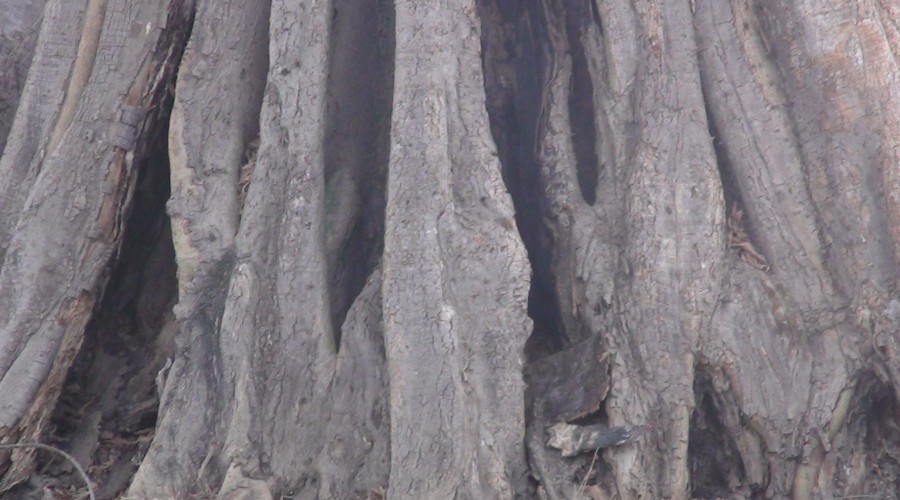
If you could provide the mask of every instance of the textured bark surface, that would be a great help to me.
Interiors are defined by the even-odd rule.
[[[0,443],[44,441],[68,451],[89,471],[99,498],[852,498],[896,498],[900,485],[898,410],[900,306],[900,8],[892,1],[763,2],[735,0],[325,0],[112,2],[107,0],[0,2],[0,433]],[[0,452],[0,493],[25,498],[79,486],[69,467],[31,448]]]
[[[129,492],[138,496],[182,495],[192,491],[265,498],[290,488],[303,496],[345,497],[384,485],[387,477],[387,384],[380,322],[379,279],[371,267],[355,272],[357,300],[342,328],[352,345],[339,351],[331,301],[344,290],[332,290],[330,258],[340,254],[355,231],[376,230],[379,222],[361,211],[384,194],[354,195],[358,184],[382,185],[386,148],[374,126],[387,112],[390,75],[381,64],[367,70],[374,100],[341,99],[358,90],[343,80],[329,82],[329,69],[346,76],[346,65],[370,57],[385,57],[387,17],[379,3],[272,3],[271,13],[259,9],[258,2],[237,2],[225,9],[213,4],[201,6],[177,85],[187,92],[177,94],[169,140],[173,184],[170,204],[179,272],[178,340],[175,361],[167,376],[157,436]],[[245,149],[258,132],[260,141],[247,197],[240,215],[237,186]],[[332,37],[356,42],[335,61],[329,61]],[[325,143],[325,130],[350,128],[331,145]],[[224,96],[226,102],[195,107],[193,101]],[[359,133],[342,119],[357,114]],[[343,21],[331,25],[334,7]],[[348,297],[337,300],[347,315]]]
[[[32,63],[39,25],[44,2],[40,0],[29,1],[15,0],[4,0],[0,5],[0,57],[0,68],[3,68],[3,77],[0,81],[0,151],[3,151],[16,113],[19,108],[19,102],[29,68]]]
[[[132,142],[138,131],[150,133],[143,120],[143,109],[154,98],[161,59],[151,57],[157,47],[168,2],[135,2],[108,6],[95,0],[83,6],[67,2],[48,2],[41,33],[17,115],[0,166],[3,206],[0,216],[0,254],[4,258],[0,276],[0,434],[2,441],[36,441],[46,432],[48,421],[66,375],[82,343],[84,331],[103,292],[107,268],[119,248],[136,180],[135,148],[142,154],[143,144]],[[6,480],[18,481],[29,468],[33,450],[22,450]],[[78,50],[57,59],[57,50],[67,51],[75,46]]]
[[[395,86],[385,234],[384,283],[384,323],[390,380],[391,424],[391,475],[388,496],[394,498],[510,498],[524,477],[523,442],[524,430],[522,353],[528,333],[527,304],[528,265],[525,250],[514,230],[513,209],[502,183],[498,158],[489,131],[481,72],[479,27],[475,10],[461,3],[426,7],[414,0],[396,3],[397,23]],[[416,402],[433,400],[440,393],[440,403],[421,405]]]

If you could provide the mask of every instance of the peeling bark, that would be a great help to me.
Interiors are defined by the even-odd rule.
[[[105,284],[103,268],[111,263],[120,243],[136,175],[134,152],[110,145],[123,107],[149,105],[155,82],[149,77],[160,61],[152,57],[162,30],[159,21],[169,3],[146,2],[80,11],[67,3],[50,2],[45,13],[46,23],[28,80],[35,86],[26,88],[22,100],[26,111],[18,115],[11,132],[39,138],[38,142],[18,141],[6,147],[2,160],[4,207],[14,209],[0,216],[0,248],[4,249],[0,281],[0,387],[0,437],[4,441],[35,441],[45,433],[48,417],[59,394],[67,372],[81,345],[85,328]],[[49,57],[55,48],[47,37],[79,35],[84,42],[67,67]],[[57,95],[59,100],[36,125],[30,112],[41,110],[48,87],[38,79],[48,77],[54,85],[70,71],[73,76],[66,91]],[[31,466],[33,451],[20,451],[4,479],[4,485],[21,481]],[[82,21],[80,33],[72,29],[72,18]],[[63,103],[74,93],[78,96],[67,108]],[[54,111],[60,111],[53,127]],[[130,43],[121,43],[127,33]],[[132,126],[143,129],[139,121]]]

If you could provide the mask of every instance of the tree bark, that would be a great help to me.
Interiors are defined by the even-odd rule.
[[[444,5],[426,8],[414,0],[395,3],[397,27],[394,100],[384,249],[384,324],[390,382],[391,424],[391,469],[389,498],[510,498],[524,475],[523,444],[524,430],[522,352],[528,332],[527,307],[528,265],[524,247],[515,233],[512,204],[503,188],[496,151],[489,132],[481,72],[479,27],[474,6]],[[441,404],[420,406],[414,402],[432,400],[439,393]]]
[[[69,452],[87,469],[101,498],[721,498],[894,498],[900,485],[898,412],[900,305],[900,9],[888,0],[812,3],[687,0],[496,0],[430,2],[373,0],[75,1],[22,2],[0,14],[0,66],[5,74],[0,90],[0,443],[49,442]],[[69,469],[30,447],[0,453],[0,491],[27,498],[77,482]]]
[[[0,213],[0,254],[4,258],[0,276],[0,338],[0,440],[36,441],[45,431],[68,370],[81,346],[84,332],[105,285],[106,269],[118,249],[135,184],[135,151],[143,155],[145,148],[134,141],[144,128],[145,105],[157,98],[158,76],[164,57],[152,58],[160,36],[159,18],[167,6],[159,2],[139,2],[107,6],[104,1],[94,0],[83,6],[62,2],[47,2],[38,44],[14,124],[0,164],[0,184],[3,190],[3,209]],[[18,454],[29,456],[16,462],[9,476],[15,480],[30,467],[30,449]]]

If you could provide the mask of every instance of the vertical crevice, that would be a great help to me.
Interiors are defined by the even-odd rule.
[[[103,291],[85,331],[82,346],[68,373],[50,420],[51,424],[47,441],[73,455],[90,473],[98,498],[115,498],[127,487],[154,434],[159,403],[159,389],[156,378],[174,350],[174,317],[172,309],[178,298],[175,255],[166,204],[170,196],[170,173],[167,141],[169,120],[173,102],[172,85],[175,81],[182,54],[193,26],[194,4],[188,0],[174,4],[153,56],[158,66],[153,70],[163,78],[149,96],[151,111],[145,119],[134,147],[131,174],[135,176],[132,196],[125,198],[122,238],[116,253],[100,281]],[[39,491],[68,491],[71,484],[81,485],[70,464],[59,460],[59,456],[41,452],[38,456],[38,474],[16,492],[24,497]]]
[[[718,126],[714,117],[704,89],[704,99],[706,103],[706,118],[708,130],[713,145],[717,168],[719,172],[721,183],[723,188],[725,204],[730,208],[736,206],[744,207],[744,204],[738,182],[734,175],[731,163],[725,145],[720,138]]]
[[[868,369],[859,374],[849,406],[846,422],[843,428],[830,430],[835,433],[832,452],[836,461],[834,468],[835,474],[828,478],[835,494],[848,498],[894,498],[900,486],[900,425],[896,419],[900,409],[896,392],[885,369],[880,367],[874,369]]]
[[[261,142],[260,133],[260,119],[269,68],[269,22],[271,14],[271,5],[269,1],[264,3],[265,12],[260,14],[264,16],[265,27],[257,32],[258,37],[265,33],[266,37],[264,42],[255,43],[245,56],[251,61],[257,61],[251,67],[256,68],[252,75],[246,74],[255,81],[254,91],[245,96],[249,104],[245,111],[246,115],[244,122],[244,151],[242,161],[238,173],[236,186],[238,202],[237,222],[235,226],[239,232],[242,218],[254,172]]]
[[[758,269],[765,271],[770,269],[768,262],[760,247],[754,244],[755,238],[753,234],[752,222],[746,213],[744,200],[739,181],[736,176],[725,143],[720,139],[719,128],[708,98],[703,72],[701,72],[701,90],[704,97],[707,124],[715,155],[727,211],[727,239],[729,247],[735,252],[740,260]]]
[[[325,170],[325,244],[330,308],[336,346],[340,346],[341,328],[348,311],[380,260],[383,247],[384,219],[387,167],[389,156],[394,66],[394,4],[388,0],[335,0],[331,30],[332,34],[326,114],[324,154]]]
[[[595,122],[594,89],[582,40],[586,26],[596,21],[598,15],[590,0],[568,0],[566,11],[566,31],[572,64],[571,86],[568,103],[572,141],[576,164],[578,186],[583,200],[592,207],[596,201],[596,193],[598,181],[598,166],[599,162],[596,147],[597,130]]]
[[[553,233],[547,222],[545,188],[540,170],[537,139],[540,126],[546,81],[551,70],[548,50],[555,50],[550,44],[542,4],[536,1],[502,0],[484,0],[477,3],[482,26],[482,46],[486,101],[492,135],[497,145],[502,168],[502,175],[513,202],[517,227],[527,251],[532,268],[532,280],[528,303],[528,313],[535,325],[526,349],[529,356],[560,350],[566,341],[552,267]]]
[[[712,375],[708,369],[698,367],[694,382],[695,407],[690,422],[688,452],[688,459],[691,481],[691,498],[723,498],[732,497],[739,493],[738,489],[746,486],[746,472],[740,452],[726,421],[737,422],[738,418],[736,403],[725,395],[717,391]]]
[[[91,477],[99,483],[101,497],[111,497],[124,490],[154,432],[159,398],[155,377],[171,354],[174,338],[172,309],[177,293],[176,266],[169,222],[165,207],[170,194],[168,156],[166,144],[168,113],[161,113],[143,158],[134,167],[138,173],[132,207],[128,216],[118,258],[110,273],[105,291],[93,318],[86,329],[83,346],[68,375],[59,401],[51,419],[53,430],[50,440],[73,454],[82,464],[95,464]],[[41,471],[49,475],[70,471],[66,463],[45,461]],[[170,95],[161,106],[171,109]]]

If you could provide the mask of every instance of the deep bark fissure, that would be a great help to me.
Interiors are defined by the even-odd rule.
[[[601,456],[584,453],[572,459],[563,459],[558,450],[546,448],[549,424],[567,421],[576,425],[609,424],[603,403],[609,387],[600,343],[577,304],[583,291],[567,260],[575,244],[571,232],[570,208],[561,192],[564,177],[572,176],[573,201],[591,206],[598,202],[599,166],[594,82],[583,42],[591,23],[599,23],[599,14],[586,2],[507,2],[500,0],[479,3],[482,26],[482,46],[486,101],[492,134],[498,148],[504,181],[513,202],[518,230],[526,248],[533,272],[527,310],[535,325],[526,345],[526,453],[531,468],[532,486],[552,498],[563,498],[575,494],[574,486],[592,487],[610,474],[610,466]],[[561,127],[571,144],[571,155],[564,161],[565,152],[553,138],[560,133],[552,106],[563,106],[567,126]],[[566,371],[578,358],[592,368],[576,374]],[[556,103],[558,86],[568,86],[564,99]]]
[[[486,103],[492,135],[496,143],[501,162],[503,179],[513,201],[517,228],[526,248],[532,269],[532,278],[528,301],[528,313],[535,324],[525,352],[530,358],[557,351],[567,342],[552,269],[553,233],[546,220],[545,189],[540,170],[537,139],[541,124],[546,79],[552,69],[547,50],[554,50],[547,46],[548,35],[540,2],[526,2],[496,0],[478,2],[482,24],[483,69],[485,78]]]
[[[900,442],[900,427],[895,419],[900,409],[895,388],[885,382],[886,374],[877,370],[866,370],[860,374],[850,406],[846,427],[846,438],[835,445],[839,452],[833,469],[835,473],[829,480],[836,491],[842,491],[849,495],[868,495],[881,498],[892,498],[900,488],[900,457],[897,453],[895,443]],[[865,469],[859,466],[860,457],[867,457]],[[865,478],[852,477],[851,470],[855,475],[862,471]]]
[[[751,219],[746,214],[744,197],[730,158],[728,149],[721,139],[718,122],[708,98],[705,82],[706,76],[701,69],[700,74],[700,85],[705,104],[706,120],[709,135],[710,135],[726,208],[729,219],[728,227],[742,233],[741,237],[746,236],[748,245],[766,258],[769,263],[773,259],[766,255],[762,246],[755,244],[757,238],[754,234],[754,228]],[[730,241],[731,248],[742,243],[738,241]]]
[[[84,344],[69,373],[60,399],[52,417],[54,428],[51,438],[87,466],[93,465],[93,479],[99,483],[101,494],[111,496],[122,492],[136,469],[155,426],[159,398],[156,376],[172,352],[172,309],[176,295],[175,260],[165,203],[169,196],[169,177],[164,125],[146,160],[141,162],[134,200],[119,258],[115,264],[101,302],[86,330]],[[58,456],[44,453],[38,465],[45,459],[58,461]],[[52,473],[54,469],[44,465],[44,471]],[[67,471],[70,465],[61,463]]]
[[[711,373],[707,367],[699,366],[695,373],[694,385],[695,407],[691,416],[688,452],[688,459],[691,477],[691,497],[696,498],[714,498],[733,494],[736,488],[746,484],[746,475],[739,448],[730,432],[724,418],[738,419],[738,407],[728,394],[718,392]],[[761,492],[753,490],[754,495]]]
[[[393,4],[384,0],[362,3],[352,0],[337,0],[333,8],[331,45],[329,59],[329,86],[326,113],[324,154],[326,195],[325,225],[330,307],[336,347],[340,347],[343,323],[351,306],[362,291],[366,281],[381,259],[384,240],[384,214],[386,198],[386,177],[390,146],[390,129],[393,91],[394,31]]]
[[[596,201],[597,193],[599,160],[597,152],[597,131],[594,112],[595,108],[593,83],[589,69],[585,49],[581,41],[585,25],[591,22],[601,26],[596,8],[592,6],[593,2],[585,0],[574,0],[567,3],[565,11],[566,32],[572,63],[571,90],[569,96],[568,109],[572,134],[572,141],[578,185],[583,200],[592,207]]]
[[[728,150],[720,139],[718,127],[713,113],[704,92],[704,100],[707,101],[706,108],[706,121],[714,150],[717,168],[719,172],[721,183],[723,188],[724,198],[727,206],[731,207],[736,203],[743,207],[743,203],[738,183],[732,172],[732,166],[728,156]],[[704,74],[701,71],[701,89],[704,89],[703,80]]]
[[[174,344],[174,318],[172,309],[177,299],[176,262],[166,204],[170,196],[170,177],[167,135],[173,100],[172,90],[183,52],[193,24],[193,3],[188,0],[172,4],[164,32],[160,36],[153,56],[158,77],[146,97],[147,115],[140,127],[132,158],[133,191],[121,200],[125,217],[122,226],[122,237],[115,254],[99,279],[100,299],[85,329],[83,343],[69,370],[50,418],[48,441],[71,454],[89,471],[99,498],[114,498],[127,487],[154,433],[160,394],[157,376],[171,355]],[[36,463],[38,474],[15,490],[24,497],[39,496],[45,486],[83,488],[83,484],[70,463],[61,460],[59,455],[40,450]]]

